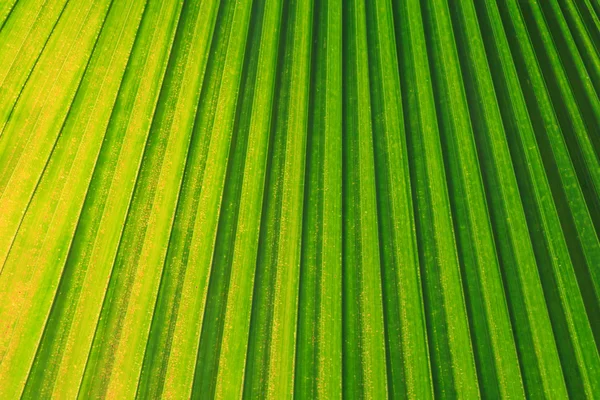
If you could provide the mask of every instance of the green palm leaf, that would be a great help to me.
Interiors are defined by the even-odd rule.
[[[600,391],[600,5],[597,0],[142,0],[7,0],[0,3],[0,399],[19,398],[220,398],[368,398],[598,398]]]

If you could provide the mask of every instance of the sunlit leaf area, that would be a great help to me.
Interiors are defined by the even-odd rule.
[[[433,399],[600,399],[600,0],[0,0],[0,400],[27,399]]]

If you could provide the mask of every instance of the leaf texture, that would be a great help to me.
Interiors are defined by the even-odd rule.
[[[600,390],[600,6],[597,0],[176,0],[8,0],[0,3],[0,398],[280,399],[597,398]]]

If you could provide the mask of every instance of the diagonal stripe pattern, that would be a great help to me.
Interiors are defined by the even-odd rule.
[[[593,399],[600,395],[600,3],[595,0],[7,0],[0,3],[0,398],[281,399],[512,398]]]

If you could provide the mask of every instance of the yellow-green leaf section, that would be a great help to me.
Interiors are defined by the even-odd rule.
[[[600,2],[591,0],[0,0],[0,399],[238,399],[443,399],[600,398]]]

